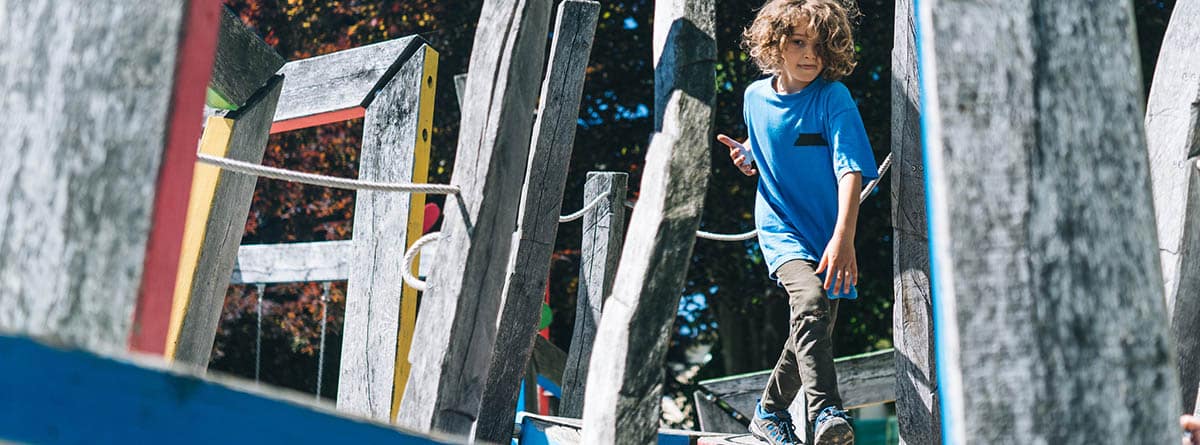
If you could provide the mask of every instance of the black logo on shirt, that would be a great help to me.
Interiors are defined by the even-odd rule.
[[[796,146],[823,146],[828,145],[827,142],[820,133],[800,133],[794,144]]]

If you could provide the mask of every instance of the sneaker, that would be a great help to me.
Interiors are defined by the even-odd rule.
[[[854,432],[850,423],[851,417],[844,411],[832,406],[823,409],[818,415],[814,423],[813,441],[814,445],[853,445],[855,441]]]
[[[789,413],[785,410],[769,413],[763,410],[760,402],[756,407],[756,413],[749,426],[750,433],[758,439],[772,445],[804,445],[795,433],[795,428]]]

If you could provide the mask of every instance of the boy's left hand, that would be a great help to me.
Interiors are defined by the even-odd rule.
[[[851,288],[857,284],[858,273],[855,249],[852,241],[836,236],[828,244],[815,272],[821,273],[827,270],[823,286],[825,290],[833,288],[835,293],[842,294],[850,292]]]

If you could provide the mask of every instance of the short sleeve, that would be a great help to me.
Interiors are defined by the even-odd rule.
[[[860,113],[847,88],[838,81],[830,84],[827,108],[826,130],[832,154],[833,166],[837,179],[850,172],[861,172],[864,182],[874,179],[878,177],[876,163]]]

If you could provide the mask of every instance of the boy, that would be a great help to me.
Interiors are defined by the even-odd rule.
[[[730,147],[731,160],[748,176],[760,173],[754,212],[759,242],[771,275],[789,293],[790,327],[788,339],[759,402],[749,430],[757,437],[771,444],[803,444],[796,435],[787,408],[802,388],[807,398],[808,444],[854,444],[854,434],[840,403],[830,337],[839,299],[856,299],[857,265],[853,243],[862,181],[876,178],[874,159],[860,115],[846,87],[837,80],[851,72],[855,65],[850,19],[857,11],[834,0],[769,0],[743,35],[745,47],[759,68],[770,77],[752,83],[745,91],[744,116],[749,135],[745,146],[722,134],[716,138]]]

